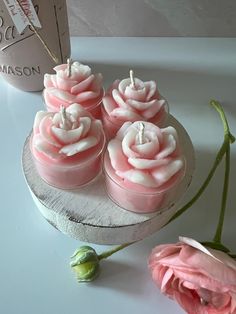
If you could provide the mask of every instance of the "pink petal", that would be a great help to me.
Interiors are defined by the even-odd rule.
[[[176,141],[173,135],[171,134],[165,134],[163,138],[163,142],[159,153],[156,155],[155,159],[162,159],[172,155],[173,152],[175,152],[177,145]]]
[[[157,86],[155,81],[146,81],[148,82],[144,82],[144,83],[146,90],[146,100],[148,101],[155,95],[157,90]]]
[[[97,138],[93,136],[89,136],[85,138],[76,143],[71,144],[63,146],[59,152],[64,154],[68,156],[72,156],[76,154],[84,151],[89,149],[90,148],[95,146],[98,142]]]
[[[39,152],[43,154],[51,159],[56,160],[64,159],[65,157],[65,156],[59,153],[57,148],[46,141],[38,134],[33,136],[33,147]]]
[[[131,167],[128,163],[127,158],[123,153],[122,150],[122,146],[120,141],[116,138],[114,138],[109,142],[107,147],[109,154],[112,167],[117,171],[125,172],[131,169]]]
[[[142,116],[133,111],[132,111],[128,109],[121,108],[117,108],[113,110],[110,115],[117,118],[117,119],[125,121],[133,121],[142,120]]]
[[[75,103],[78,103],[90,100],[90,99],[94,99],[98,97],[100,93],[101,92],[88,91],[84,91],[86,92],[81,92],[81,93],[73,97]]]
[[[142,112],[143,117],[148,120],[156,115],[161,109],[164,105],[165,104],[165,100],[154,100],[152,104],[152,106],[151,106],[147,109]]]
[[[93,81],[94,80],[94,76],[93,74],[91,75],[82,81],[78,83],[73,85],[71,88],[70,92],[75,95],[77,95],[82,92],[87,90]]]
[[[129,128],[132,124],[132,122],[128,121],[124,123],[118,131],[116,135],[116,138],[120,140],[121,142],[128,131]]]
[[[72,80],[68,78],[68,79],[61,78],[60,76],[55,76],[56,82],[56,84],[54,84],[54,87],[56,87],[62,90],[70,92],[74,85],[75,86],[77,83],[77,81]]]
[[[170,180],[184,165],[183,160],[181,159],[177,159],[172,161],[167,165],[164,165],[160,167],[159,167],[151,172],[157,184],[157,186],[160,186]]]
[[[88,134],[90,134],[92,136],[96,137],[98,141],[99,141],[101,137],[103,132],[102,125],[101,121],[99,120],[93,120],[89,131]]]
[[[46,95],[47,93],[50,97],[51,101],[57,101],[59,103],[60,101],[64,103],[64,102],[69,103],[77,102],[75,100],[75,96],[66,91],[63,91],[56,88],[48,88],[46,91]]]
[[[166,165],[170,162],[169,161],[168,159],[156,160],[145,159],[137,158],[129,158],[128,161],[134,168],[142,170],[147,169],[151,169]]]
[[[80,125],[78,128],[70,130],[66,130],[52,126],[51,129],[53,134],[61,143],[68,144],[73,143],[79,141],[79,139],[87,134],[90,128],[91,123],[91,119],[86,117],[82,117],[84,118],[80,118]]]
[[[112,96],[114,100],[120,108],[127,109],[129,110],[130,108],[126,103],[122,97],[118,90],[114,89],[112,92]]]
[[[124,172],[122,171],[117,171],[117,175],[133,183],[142,185],[146,187],[156,187],[156,183],[152,176],[148,173],[144,171],[136,169],[131,169],[129,170]]]
[[[155,156],[159,150],[160,147],[158,139],[156,135],[152,132],[147,131],[145,132],[144,133],[144,138],[146,141],[145,143],[141,144],[139,144],[139,142],[138,133],[136,136],[135,145],[131,146],[132,150],[138,153],[140,158],[147,158],[150,160],[154,159]]]
[[[45,74],[44,77],[44,84],[45,88],[55,87],[54,86],[54,85],[51,78],[53,76],[49,74]]]
[[[117,107],[116,103],[111,96],[106,95],[106,96],[103,97],[103,104],[104,108],[108,115],[110,115],[115,108]]]
[[[78,119],[82,117],[90,117],[88,118],[93,119],[92,115],[87,111],[85,110],[83,106],[77,103],[73,103],[66,108],[66,112],[74,116],[76,120],[77,119]]]
[[[34,127],[34,133],[38,133],[39,131],[39,126],[43,118],[47,117],[45,116],[52,117],[53,117],[53,113],[51,114],[45,111],[39,111],[38,113],[37,111],[34,121],[33,129]]]
[[[57,147],[61,147],[61,144],[57,142],[55,138],[52,136],[51,132],[52,122],[51,115],[48,115],[44,117],[39,125],[39,131],[42,138],[46,141],[52,145]]]
[[[139,154],[132,150],[131,147],[137,143],[135,141],[138,131],[137,129],[133,127],[133,124],[132,127],[130,127],[128,131],[124,137],[122,141],[122,149],[125,155],[129,158],[138,158],[139,156]]]

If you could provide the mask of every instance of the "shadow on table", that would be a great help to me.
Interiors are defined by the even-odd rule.
[[[101,262],[101,271],[100,275],[92,284],[93,286],[98,287],[105,287],[111,289],[117,290],[125,294],[129,294],[140,295],[144,293],[145,289],[145,285],[143,284],[147,279],[147,272],[143,272],[143,269],[140,270],[136,265],[131,262],[130,263],[126,262],[115,261],[110,258]],[[131,280],[127,280],[128,277]],[[146,262],[144,259],[144,263]]]

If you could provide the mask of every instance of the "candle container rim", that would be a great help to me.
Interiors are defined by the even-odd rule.
[[[52,163],[47,161],[47,160],[42,161],[42,160],[34,156],[32,149],[32,140],[34,135],[32,130],[30,137],[30,149],[31,155],[33,159],[34,160],[44,166],[47,166],[60,169],[61,168],[73,169],[74,168],[80,168],[84,166],[95,159],[103,153],[106,146],[106,139],[105,134],[103,129],[101,129],[102,136],[98,144],[100,146],[101,143],[101,146],[97,152],[90,157],[86,159],[81,162],[78,161],[71,164],[63,163],[54,164],[56,163],[54,162],[53,164],[53,160],[52,158]]]
[[[103,172],[105,176],[107,175],[111,181],[122,189],[126,191],[130,191],[131,193],[135,193],[145,195],[145,196],[152,195],[162,194],[166,192],[175,188],[177,184],[181,182],[183,179],[185,175],[186,171],[186,160],[184,157],[184,168],[185,169],[181,170],[181,174],[179,178],[176,179],[173,184],[172,183],[169,187],[163,188],[154,188],[148,187],[146,188],[152,190],[149,192],[144,192],[126,187],[123,186],[112,177],[108,172],[106,168],[106,162],[108,162],[110,167],[114,171],[114,175],[118,177],[121,181],[122,180],[115,172],[114,168],[112,167],[109,155],[108,150],[106,150],[103,157]],[[141,186],[143,185],[137,184],[137,186]]]
[[[100,93],[98,97],[94,99],[98,101],[96,101],[89,106],[84,106],[82,101],[82,103],[77,102],[73,102],[65,106],[65,108],[67,108],[71,105],[75,103],[80,104],[84,109],[85,110],[89,112],[95,109],[100,105],[102,104],[103,98],[105,94],[105,88],[103,87],[101,87]],[[61,109],[59,107],[58,110],[48,110],[48,106],[46,102],[44,94],[47,88],[44,87],[43,91],[42,89],[42,94],[41,96],[45,107],[47,111],[52,112],[57,112]]]

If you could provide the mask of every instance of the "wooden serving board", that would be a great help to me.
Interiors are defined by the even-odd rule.
[[[111,201],[108,197],[105,190],[103,174],[98,177],[91,183],[81,188],[74,190],[63,190],[50,186],[40,178],[34,166],[29,147],[29,137],[26,139],[23,151],[22,162],[24,174],[33,199],[43,216],[55,227],[62,232],[82,241],[100,244],[119,244],[136,241],[140,240],[159,230],[170,218],[177,210],[176,203],[183,195],[186,191],[191,181],[194,169],[195,162],[193,145],[186,131],[180,123],[174,118],[170,116],[167,124],[176,128],[179,135],[180,142],[187,162],[186,176],[177,187],[171,190],[168,196],[164,201],[159,212],[148,214],[138,214],[122,209]]]

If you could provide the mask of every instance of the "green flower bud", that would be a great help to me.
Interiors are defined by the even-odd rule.
[[[83,246],[78,249],[75,252],[71,258],[71,259],[70,265],[71,267],[75,273],[79,282],[88,282],[92,281],[98,276],[99,272],[99,260],[98,256],[96,252],[92,247],[87,246]]]

